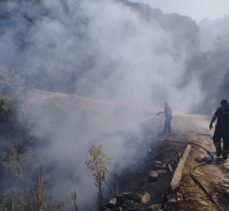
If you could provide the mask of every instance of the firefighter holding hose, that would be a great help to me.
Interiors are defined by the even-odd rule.
[[[213,123],[217,120],[217,124],[216,124],[214,133],[213,138],[214,143],[216,150],[217,157],[219,157],[222,155],[224,160],[226,160],[228,158],[229,150],[229,105],[227,100],[226,99],[222,99],[224,100],[221,100],[221,106],[218,108],[217,109],[211,120],[209,127],[210,131],[213,127]],[[221,144],[221,138],[223,141],[223,149],[222,151]]]
[[[166,115],[165,116],[164,128],[163,133],[166,133],[170,134],[171,132],[171,128],[172,114],[172,110],[169,104],[167,103],[169,102],[165,102],[164,105],[164,111],[156,113],[158,114],[156,115],[162,114]]]

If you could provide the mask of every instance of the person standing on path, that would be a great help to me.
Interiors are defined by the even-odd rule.
[[[218,108],[217,109],[211,120],[209,127],[210,131],[213,127],[213,123],[217,120],[213,137],[213,139],[216,150],[217,157],[219,157],[222,155],[224,160],[226,160],[228,158],[229,150],[229,105],[227,100],[226,99],[222,99],[224,100],[221,100],[221,106]],[[223,151],[221,145],[221,144],[221,140],[223,140]]]
[[[171,128],[172,114],[172,110],[169,104],[167,103],[169,102],[165,102],[164,105],[164,111],[162,112],[158,112],[157,115],[164,113],[165,114],[165,118],[164,127],[163,133],[167,133],[170,134],[171,132]]]

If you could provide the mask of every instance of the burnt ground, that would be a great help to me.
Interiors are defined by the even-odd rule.
[[[181,140],[185,140],[184,135],[178,133],[174,133],[169,136],[160,137],[156,143],[152,141],[154,144],[149,148],[147,153],[132,166],[127,169],[120,175],[116,177],[116,181],[120,189],[120,195],[112,198],[116,200],[115,203],[111,200],[111,204],[108,203],[109,210],[118,210],[122,207],[123,210],[154,210],[149,208],[154,206],[160,208],[162,203],[165,199],[166,194],[169,188],[172,177],[180,158],[185,150],[186,144],[180,144],[164,141],[169,138],[170,138],[176,141]],[[148,175],[152,171],[159,173],[152,178]],[[144,140],[145,142],[150,141],[148,140]],[[149,137],[148,139],[153,138]]]
[[[168,168],[168,166],[170,163],[172,171],[175,169],[180,157],[183,152],[185,147],[177,144],[164,142],[162,139],[157,144],[157,145],[150,148],[143,162],[138,162],[137,168],[126,170],[130,172],[124,172],[125,176],[121,176],[122,179],[120,181],[121,192],[136,192],[143,193],[148,192],[151,196],[151,203],[159,203],[163,199],[165,191],[168,189],[170,182],[172,174]],[[165,171],[159,174],[158,181],[153,182],[149,182],[149,178],[148,173],[153,170],[157,170],[154,167],[154,161],[159,161],[166,165]],[[161,171],[164,168],[162,167]]]
[[[196,128],[191,126],[187,128],[187,124],[183,124],[183,120],[179,120],[174,134],[166,137],[161,137],[157,143],[150,147],[145,157],[140,159],[134,166],[130,167],[117,178],[120,187],[120,194],[109,201],[107,211],[114,211],[118,210],[131,211],[151,210],[180,211],[188,210],[193,211],[205,211],[229,210],[229,159],[224,162],[220,159],[216,159],[214,146],[209,131],[200,125],[208,125],[202,117],[193,116],[188,118],[188,122],[197,126]],[[173,141],[186,142],[192,142],[200,145],[206,148],[214,156],[214,160],[209,164],[197,168],[193,173],[202,186],[204,187],[205,191],[194,181],[190,174],[194,167],[200,164],[205,164],[209,159],[209,155],[202,149],[196,146],[192,146],[192,148],[183,170],[182,177],[179,188],[175,192],[171,192],[169,188],[174,171],[184,151],[186,144],[173,143]],[[148,174],[151,170],[155,170],[154,165],[154,161],[160,161],[167,165],[164,170],[160,169],[159,178],[153,182],[149,180]],[[171,168],[167,168],[170,163]]]

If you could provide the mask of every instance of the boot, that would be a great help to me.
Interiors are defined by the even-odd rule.
[[[219,157],[222,155],[222,150],[220,148],[216,150],[216,156]]]
[[[223,154],[223,160],[225,160],[229,157],[228,156],[227,154]]]

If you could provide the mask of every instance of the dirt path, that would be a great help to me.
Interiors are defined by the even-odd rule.
[[[205,151],[196,146],[194,146],[187,161],[183,172],[183,176],[181,182],[179,190],[173,194],[169,194],[168,199],[166,210],[204,210],[209,211],[220,210],[229,210],[229,160],[223,162],[214,158],[214,161],[210,165],[206,165],[202,167],[197,168],[194,173],[196,177],[201,183],[210,195],[216,204],[212,202],[210,198],[207,195],[192,179],[190,175],[190,172],[193,167],[210,158]],[[188,141],[197,143],[205,147],[214,155],[214,148],[212,140],[209,133],[205,133],[208,131],[203,131],[203,133],[197,133],[191,132],[186,134]]]

